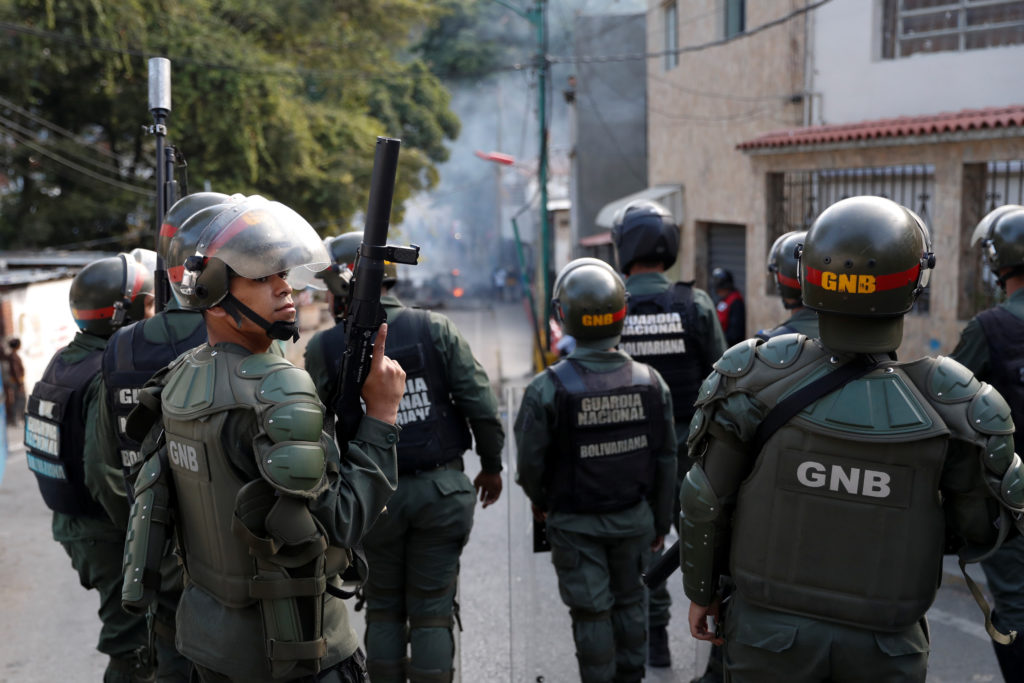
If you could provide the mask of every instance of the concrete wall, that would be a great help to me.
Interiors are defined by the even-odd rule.
[[[26,392],[30,393],[35,383],[42,375],[54,353],[72,340],[78,329],[70,311],[68,299],[72,278],[68,278],[31,284],[11,291],[4,296],[10,303],[13,325],[10,336],[18,336],[22,342],[20,353],[25,366],[26,378]]]
[[[942,52],[892,59],[880,59],[880,0],[833,0],[811,13],[814,69],[809,83],[815,95],[815,123],[834,124],[889,117],[928,114],[972,108],[1020,104],[1024,99],[1021,91],[1024,45],[955,52]]]
[[[595,225],[595,219],[601,207],[617,198],[646,188],[648,184],[647,164],[646,95],[645,64],[643,60],[579,63],[576,67],[576,82],[573,171],[574,182],[572,199],[574,256],[580,256],[576,247],[579,239],[604,231]],[[646,27],[643,14],[578,16],[574,26],[576,54],[585,56],[604,55],[642,54],[645,50]]]
[[[887,146],[860,145],[831,149],[794,149],[777,152],[751,154],[749,158],[755,174],[763,178],[767,173],[805,170],[817,168],[849,168],[903,164],[934,164],[934,194],[931,227],[937,263],[930,282],[930,310],[927,314],[911,313],[905,318],[904,341],[899,351],[902,358],[911,359],[919,356],[952,351],[966,321],[957,317],[961,289],[974,286],[967,274],[968,265],[959,258],[963,233],[973,231],[974,221],[963,225],[962,191],[964,184],[964,164],[1024,158],[1024,136],[973,141],[937,140],[930,144],[915,144],[914,139]],[[753,235],[766,235],[766,184],[762,183],[756,189],[753,199],[759,219],[752,229]],[[772,320],[770,311],[756,310],[747,313],[757,329]],[[780,313],[781,304],[775,304]]]
[[[682,184],[684,191],[680,268],[683,279],[696,278],[701,287],[707,282],[706,237],[697,225],[712,223],[730,223],[748,226],[746,263],[749,281],[761,284],[767,248],[763,231],[763,210],[753,198],[763,193],[764,178],[756,173],[748,158],[736,149],[736,144],[770,131],[798,126],[803,120],[803,103],[792,99],[803,90],[804,17],[798,17],[773,28],[708,49],[680,54],[679,66],[666,71],[663,58],[647,59],[650,184]],[[720,0],[678,1],[680,46],[697,45],[723,38],[724,6]],[[747,3],[747,28],[758,26],[804,6],[795,0],[761,0]],[[648,3],[648,53],[664,49],[664,4],[653,0]],[[775,319],[783,319],[782,306],[765,298],[763,285],[746,292],[748,312],[778,309]],[[748,319],[748,329],[757,329]]]

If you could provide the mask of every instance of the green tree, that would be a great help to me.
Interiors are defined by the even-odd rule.
[[[431,188],[438,180],[436,165],[448,157],[444,141],[456,138],[460,124],[449,108],[449,93],[409,47],[414,37],[430,29],[445,12],[437,0],[175,0],[0,0],[0,151],[0,241],[7,247],[82,244],[123,248],[151,244],[154,207],[154,137],[142,127],[153,122],[147,110],[147,58],[166,55],[172,62],[172,109],[166,139],[185,155],[190,192],[208,182],[214,191],[259,193],[290,205],[326,234],[342,230],[367,204],[375,135],[403,138],[395,210],[408,195]]]

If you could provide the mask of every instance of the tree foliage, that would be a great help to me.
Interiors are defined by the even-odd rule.
[[[376,135],[403,138],[395,209],[411,194],[433,187],[438,179],[436,165],[448,158],[444,141],[456,138],[460,123],[449,108],[449,93],[410,47],[413,38],[431,30],[447,9],[435,0],[0,0],[0,153],[0,241],[5,247],[101,244],[120,248],[153,243],[155,137],[143,128],[153,123],[147,104],[147,58],[166,55],[172,63],[172,110],[167,121],[167,141],[185,154],[190,192],[208,183],[215,191],[258,193],[292,206],[325,234],[337,232],[366,207]]]

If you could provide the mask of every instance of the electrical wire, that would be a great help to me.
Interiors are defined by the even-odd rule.
[[[817,2],[804,6],[754,28],[732,36],[700,44],[681,47],[675,49],[639,54],[629,54],[605,56],[548,56],[547,59],[552,63],[601,63],[627,61],[644,60],[699,51],[723,45],[750,37],[775,26],[785,23],[794,18],[819,8],[832,0],[817,0]]]
[[[17,143],[35,151],[68,168],[76,171],[90,178],[116,188],[150,198],[155,198],[155,190],[147,190],[125,182],[109,178],[49,150],[8,127],[0,124],[0,131],[4,131],[8,135]]]
[[[85,156],[87,152],[93,151],[90,148],[82,152],[67,150],[62,150],[62,153],[73,157],[78,161],[90,164],[101,171],[105,171],[114,175],[120,175],[120,169],[116,167],[103,162],[91,156]],[[36,136],[36,131],[31,129],[3,116],[0,116],[0,124],[3,124],[7,130],[13,130],[25,137],[25,139],[31,139]],[[72,140],[73,144],[82,145],[76,141]]]
[[[58,134],[66,137],[80,144],[85,144],[80,141],[78,136],[72,132],[18,105],[5,97],[0,96],[0,105],[12,110]],[[89,150],[116,160],[118,159],[117,155],[103,147],[90,145]]]

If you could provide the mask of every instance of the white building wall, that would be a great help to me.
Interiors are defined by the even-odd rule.
[[[1022,104],[1024,96],[1024,45],[955,52],[941,52],[894,59],[881,59],[880,12],[881,0],[833,0],[812,12],[813,65],[810,88],[815,94],[813,124],[836,124],[883,118],[952,112],[964,109]]]
[[[8,296],[11,302],[14,329],[11,336],[19,337],[23,343],[20,352],[25,368],[25,383],[26,393],[30,393],[34,385],[41,377],[47,365],[56,351],[70,342],[78,330],[69,306],[69,292],[72,278],[30,284],[23,289],[12,291]]]

